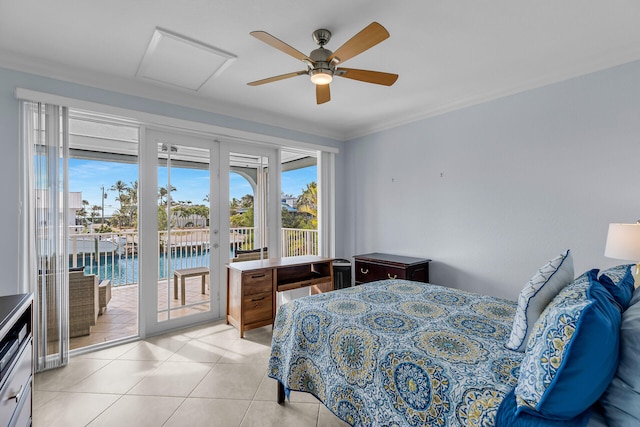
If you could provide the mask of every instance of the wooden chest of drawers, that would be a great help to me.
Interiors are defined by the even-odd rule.
[[[424,282],[428,282],[429,278],[429,272],[428,270],[430,259],[418,258],[379,253],[372,253],[355,256],[355,281],[356,285],[369,282],[386,279],[404,279]]]

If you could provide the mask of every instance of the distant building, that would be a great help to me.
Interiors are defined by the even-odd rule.
[[[68,192],[68,207],[66,223],[72,233],[76,231],[76,212],[83,208],[82,201],[82,192]],[[38,190],[36,193],[36,197],[38,201],[39,208],[45,212],[48,210],[49,199],[48,190]],[[44,214],[41,214],[36,217],[44,218]],[[79,230],[82,231],[82,226],[79,226]]]
[[[289,196],[291,197],[283,197],[281,200],[282,204],[285,205],[286,205],[292,208],[295,210],[297,202],[297,197]]]

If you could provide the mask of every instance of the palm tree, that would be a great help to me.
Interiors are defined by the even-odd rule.
[[[95,224],[95,218],[98,217],[102,210],[101,206],[99,205],[93,205],[92,207],[91,205],[90,216],[92,224]]]
[[[166,187],[160,187],[158,191],[158,198],[160,201],[160,205],[166,205],[167,201],[165,198],[167,197],[169,192]],[[176,188],[171,185],[170,187],[170,191],[173,192],[177,190]]]
[[[297,199],[297,208],[299,212],[305,213],[311,216],[311,223],[314,229],[317,229],[318,221],[317,217],[318,215],[317,207],[318,209],[317,196],[317,182],[312,182],[307,184],[307,188],[303,192]]]
[[[86,207],[90,204],[87,200],[82,200],[82,206],[83,206],[80,210],[76,211],[76,216],[81,219],[82,226],[86,226],[86,218],[88,214]]]
[[[109,189],[112,191],[117,191],[119,197],[128,187],[127,184],[120,180],[119,180]]]

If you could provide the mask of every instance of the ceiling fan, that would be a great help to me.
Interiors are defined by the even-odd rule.
[[[320,47],[312,51],[308,56],[273,36],[265,31],[255,31],[250,34],[267,44],[303,62],[307,66],[305,70],[284,74],[248,83],[252,87],[301,75],[309,75],[311,82],[316,85],[316,96],[317,104],[327,103],[330,99],[330,91],[329,84],[335,76],[348,78],[365,82],[389,86],[393,85],[398,78],[397,74],[366,70],[347,68],[340,68],[336,66],[376,45],[389,37],[388,31],[377,22],[373,22],[350,39],[334,52],[324,48],[331,38],[331,31],[324,29],[319,29],[313,32],[313,39]]]

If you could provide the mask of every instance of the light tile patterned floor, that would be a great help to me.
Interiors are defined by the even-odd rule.
[[[246,332],[244,340],[239,338],[237,330],[221,322],[196,327],[73,357],[68,366],[35,375],[33,398],[33,426],[191,426],[220,426],[337,427],[346,425],[309,394],[292,392],[291,401],[282,406],[276,403],[276,381],[266,376],[271,340],[271,326]]]

